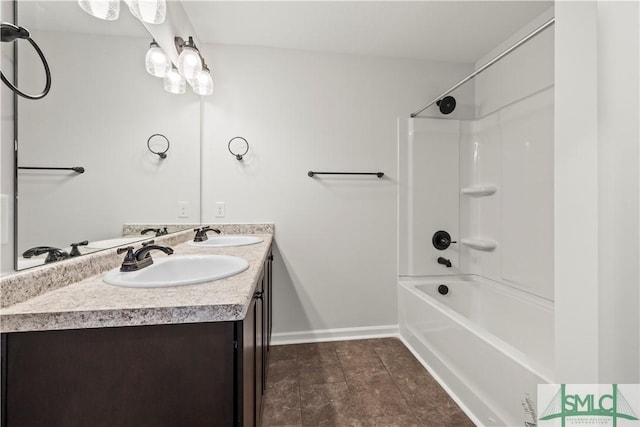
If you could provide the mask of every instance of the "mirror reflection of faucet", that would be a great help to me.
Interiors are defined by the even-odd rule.
[[[451,262],[450,260],[443,257],[439,257],[437,260],[438,263],[444,265],[448,268],[451,268],[452,266]]]
[[[59,248],[52,247],[48,246],[37,246],[39,247],[30,248],[21,255],[25,258],[29,258],[47,253],[48,253],[44,263],[50,263],[66,259],[70,257],[69,253]]]
[[[70,257],[74,257],[82,255],[78,248],[78,246],[87,246],[89,242],[87,241],[89,240],[84,240],[84,241],[76,243],[72,243],[71,246],[71,250],[69,254]]]
[[[150,232],[154,232],[155,233],[155,237],[158,237],[163,235],[167,235],[168,233],[167,227],[163,227],[162,229],[158,228],[148,228],[141,231],[141,234],[144,235]]]

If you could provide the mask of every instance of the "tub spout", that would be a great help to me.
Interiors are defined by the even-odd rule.
[[[438,263],[444,265],[449,268],[452,267],[451,261],[450,260],[443,257],[439,257],[437,260]]]

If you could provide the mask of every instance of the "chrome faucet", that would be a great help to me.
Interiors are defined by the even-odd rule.
[[[170,256],[174,252],[171,247],[155,245],[153,240],[142,243],[143,246],[134,252],[134,246],[129,246],[117,249],[117,253],[120,254],[126,252],[125,257],[119,271],[126,272],[136,271],[153,264],[153,260],[150,254],[150,251],[155,250],[159,250]]]
[[[196,234],[193,240],[195,242],[202,242],[208,240],[207,232],[212,231],[216,233],[216,234],[220,234],[221,232],[222,231],[216,228],[212,228],[209,226],[205,226],[207,227],[193,229],[196,233]]]

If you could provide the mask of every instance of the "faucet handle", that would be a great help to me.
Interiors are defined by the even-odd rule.
[[[439,250],[444,250],[448,248],[452,244],[458,243],[457,241],[453,241],[450,235],[447,231],[442,230],[435,232],[432,238],[432,243],[435,248]]]
[[[141,244],[143,247],[146,246],[156,243],[155,242],[152,238],[152,240],[146,241],[141,243]]]
[[[193,240],[195,242],[202,242],[208,240],[207,231],[211,228],[207,226],[208,227],[196,228],[194,230],[196,233]]]
[[[134,253],[134,247],[132,246],[123,247],[117,248],[117,254],[121,254],[126,252],[124,259],[120,268],[120,271],[132,271],[133,267],[135,267],[136,263],[136,259]]]
[[[121,254],[125,252],[127,252],[127,255],[125,256],[129,256],[129,254],[133,254],[134,247],[132,246],[126,246],[128,247],[123,247],[117,248],[117,254]]]
[[[76,243],[72,243],[71,246],[71,250],[69,256],[72,257],[78,256],[82,255],[78,248],[78,246],[84,246],[88,245],[88,240],[84,240],[84,241]]]

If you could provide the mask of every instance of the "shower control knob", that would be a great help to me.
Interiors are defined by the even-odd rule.
[[[443,230],[435,232],[432,238],[432,243],[435,248],[439,250],[444,250],[448,248],[452,243],[457,243],[456,241],[452,241],[449,233]]]

